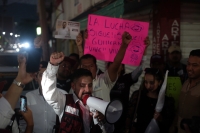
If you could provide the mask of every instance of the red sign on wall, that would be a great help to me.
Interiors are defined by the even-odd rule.
[[[177,0],[163,0],[157,5],[155,5],[153,12],[153,54],[159,54],[163,56],[165,61],[166,61],[168,52],[167,51],[168,47],[172,45],[175,45],[180,46],[180,2]]]

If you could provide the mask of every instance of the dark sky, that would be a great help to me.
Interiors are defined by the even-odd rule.
[[[36,27],[39,17],[37,11],[37,0],[8,0],[6,5],[4,7],[3,4],[3,0],[0,0],[0,18],[9,17],[13,19],[13,25],[15,25],[14,28],[13,27],[11,31],[14,31],[14,34],[20,34],[20,42],[22,43],[25,41],[32,43],[36,35]],[[3,29],[9,30],[4,27],[6,27],[6,22],[2,22],[4,23]],[[4,20],[6,19],[1,19]]]
[[[13,17],[14,21],[16,22],[20,22],[22,18],[23,19],[38,20],[37,9],[37,0],[8,0],[7,4],[3,8],[2,1],[3,0],[0,0],[0,16],[4,16]]]
[[[35,5],[37,4],[37,0],[7,0],[7,5],[14,3],[22,3],[26,4]],[[0,0],[0,5],[2,5],[3,4],[3,0]]]

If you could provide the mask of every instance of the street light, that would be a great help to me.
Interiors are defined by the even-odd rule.
[[[30,47],[30,44],[28,42],[24,42],[26,43],[23,43],[21,47],[28,48]]]
[[[7,34],[5,33],[7,32],[2,32],[3,35]]]
[[[18,37],[17,33],[16,35],[15,33],[15,37]]]
[[[36,30],[37,35],[41,35],[41,27],[37,27]]]
[[[12,34],[14,33],[10,33],[10,36],[14,35]]]
[[[18,53],[20,51],[18,47],[16,50]]]

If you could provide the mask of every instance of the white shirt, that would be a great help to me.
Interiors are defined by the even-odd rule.
[[[44,97],[49,104],[50,105],[51,105],[56,113],[59,116],[60,122],[62,117],[63,116],[65,104],[66,98],[66,96],[56,88],[56,74],[58,70],[59,66],[54,66],[49,63],[48,64],[47,69],[44,71],[41,84],[43,89],[42,88]],[[82,108],[82,103],[73,92],[73,96],[74,102],[76,102],[80,101],[79,104],[82,110],[83,109],[84,109],[86,113],[83,117],[84,122],[83,123],[85,133],[88,133],[88,124],[91,125],[88,122],[88,116],[87,111],[88,113],[88,108],[86,107]],[[113,125],[108,125],[109,127],[113,127]],[[113,128],[108,128],[111,129],[115,129]],[[66,109],[67,111],[67,106]],[[87,124],[86,122],[87,120]]]
[[[93,96],[101,98],[105,101],[110,102],[110,92],[114,85],[115,85],[117,78],[116,79],[114,82],[111,81],[109,75],[108,76],[108,71],[106,71],[102,74],[98,75],[96,75],[96,77],[97,78],[93,79]]]
[[[14,111],[11,107],[7,100],[3,97],[1,97],[0,100],[0,127],[1,129],[5,129],[10,122],[11,119],[15,112]],[[17,124],[16,120],[15,120],[12,126],[12,133],[19,133],[18,125]]]
[[[27,100],[27,104],[30,109],[31,109],[33,117],[34,123],[34,127],[33,132],[36,133],[52,133],[53,127],[56,123],[56,115],[53,109],[45,100],[42,95],[39,94],[39,89],[36,90],[32,91],[31,91],[26,94]]]
[[[59,35],[70,36],[70,29],[67,27],[63,28],[65,29],[62,28],[58,30],[58,33]]]

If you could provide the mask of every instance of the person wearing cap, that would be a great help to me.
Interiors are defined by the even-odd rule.
[[[150,63],[150,67],[153,68],[159,69],[164,76],[165,73],[165,69],[164,71],[165,66],[162,56],[158,54],[155,54],[151,56]]]
[[[28,106],[32,111],[34,123],[34,127],[33,132],[38,133],[52,133],[54,125],[56,125],[56,114],[53,109],[46,101],[43,96],[41,82],[43,73],[46,69],[48,64],[49,63],[45,61],[41,61],[39,71],[36,76],[36,80],[39,85],[39,88],[35,90],[31,91],[26,94],[27,100],[27,104]],[[64,94],[68,94],[62,90],[58,89]]]
[[[168,70],[169,70],[169,71],[168,75],[171,76],[176,77],[180,77],[182,83],[184,83],[184,82],[187,78],[187,76],[186,65],[185,65],[180,62],[182,57],[182,55],[180,47],[175,45],[173,45],[169,47],[168,50],[168,62],[166,64],[165,69]]]
[[[65,57],[64,59],[59,66],[58,72],[57,75],[57,88],[64,90],[69,93],[69,92],[71,88],[71,76],[73,69],[74,66],[76,62],[72,59],[66,56]]]

